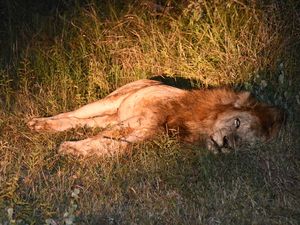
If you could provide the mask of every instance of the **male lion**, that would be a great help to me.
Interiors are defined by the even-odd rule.
[[[254,144],[257,140],[266,141],[276,136],[283,122],[283,114],[281,110],[261,103],[251,96],[249,92],[237,92],[227,89],[197,90],[184,90],[165,85],[158,81],[144,79],[130,83],[118,89],[103,99],[87,105],[73,111],[46,118],[33,118],[27,124],[32,130],[41,131],[62,131],[81,126],[106,128],[101,132],[93,137],[78,141],[67,141],[61,144],[59,152],[85,156],[94,155],[100,156],[121,153],[132,143],[139,142],[153,138],[161,132],[176,131],[180,140],[187,143],[204,143],[206,147],[214,152],[226,152],[231,149],[235,149],[243,143]]]

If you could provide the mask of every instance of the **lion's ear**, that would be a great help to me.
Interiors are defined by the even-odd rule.
[[[249,100],[252,100],[251,93],[247,91],[242,92],[238,93],[238,98],[234,104],[235,107],[240,108],[240,107],[248,105],[251,101]]]

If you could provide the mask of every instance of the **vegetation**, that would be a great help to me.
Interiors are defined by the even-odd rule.
[[[238,1],[234,0],[172,1],[118,1],[109,4],[91,0],[79,1],[7,1],[2,2],[4,19],[1,25],[0,110],[0,224],[252,224],[298,224],[300,219],[299,182],[299,122],[300,88],[299,67],[300,38],[299,4],[295,1]],[[78,139],[95,134],[96,130],[78,129],[58,134],[39,134],[31,132],[26,126],[26,121],[33,116],[46,116],[73,109],[102,97],[116,88],[131,81],[163,74],[183,77],[195,81],[194,86],[215,86],[228,85],[238,89],[248,89],[263,101],[277,105],[285,109],[289,115],[286,127],[278,139],[270,143],[241,149],[228,155],[213,155],[205,149],[180,145],[174,137],[163,136],[158,140],[137,145],[127,155],[97,159],[84,159],[56,154],[57,145],[67,139]]]

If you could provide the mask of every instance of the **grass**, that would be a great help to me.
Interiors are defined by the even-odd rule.
[[[192,1],[188,3],[172,1],[161,1],[162,5],[169,3],[163,12],[155,10],[149,2],[107,5],[92,1],[77,1],[73,4],[62,1],[62,5],[56,8],[50,4],[49,16],[44,14],[43,4],[35,6],[31,1],[26,6],[20,1],[3,3],[7,18],[2,25],[4,32],[2,58],[0,75],[0,224],[298,224],[300,219],[299,204],[299,98],[299,19],[296,2],[288,1],[284,4],[274,1],[260,3],[241,1],[204,1]],[[25,123],[32,116],[46,116],[73,109],[102,97],[116,88],[130,81],[159,74],[165,74],[197,80],[196,86],[214,86],[229,85],[239,89],[248,89],[263,101],[278,105],[288,111],[289,117],[286,128],[277,140],[266,144],[240,150],[227,155],[213,155],[205,149],[189,146],[182,146],[172,137],[163,136],[158,140],[136,145],[128,155],[99,159],[83,159],[57,154],[57,147],[62,141],[90,136],[97,131],[81,129],[55,134],[39,134],[29,131]],[[18,20],[16,15],[21,16],[23,20]]]

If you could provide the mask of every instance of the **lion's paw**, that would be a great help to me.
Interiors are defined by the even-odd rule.
[[[87,151],[83,148],[78,148],[77,143],[73,141],[67,141],[63,143],[62,143],[59,148],[58,151],[59,154],[64,154],[62,155],[69,154],[77,156],[85,156],[87,155]]]
[[[47,131],[52,130],[51,125],[49,122],[50,120],[47,118],[34,118],[30,120],[27,124],[27,125],[31,130],[38,131]]]

